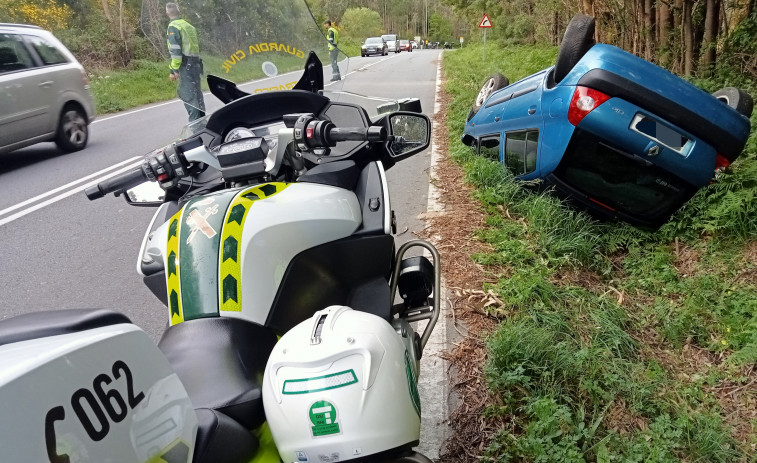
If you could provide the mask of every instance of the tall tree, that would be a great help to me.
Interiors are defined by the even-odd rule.
[[[702,62],[705,72],[710,72],[716,60],[716,49],[718,32],[720,22],[719,19],[720,4],[719,0],[706,0],[706,11],[704,33],[702,47]]]

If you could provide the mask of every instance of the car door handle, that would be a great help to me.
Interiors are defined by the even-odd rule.
[[[39,87],[43,87],[46,88],[52,86],[54,83],[54,81],[46,81],[38,84]]]
[[[537,108],[535,107],[537,106],[533,106],[528,109],[528,114],[531,115],[535,114]]]

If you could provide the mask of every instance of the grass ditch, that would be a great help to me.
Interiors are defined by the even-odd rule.
[[[492,250],[472,256],[493,278],[479,290],[491,291],[504,303],[483,308],[500,323],[486,338],[487,354],[483,372],[490,399],[483,416],[500,425],[475,461],[646,462],[704,461],[711,462],[755,462],[757,441],[757,271],[755,265],[757,254],[757,136],[754,132],[743,155],[715,183],[701,191],[665,225],[655,232],[642,231],[621,222],[599,222],[548,194],[522,188],[499,163],[477,156],[459,141],[469,108],[482,83],[491,72],[503,72],[512,82],[555,63],[556,47],[487,47],[485,63],[479,46],[444,54],[444,72],[450,101],[447,113],[451,157],[461,165],[486,213],[486,225],[476,236]],[[710,92],[729,83],[715,78],[699,84]]]

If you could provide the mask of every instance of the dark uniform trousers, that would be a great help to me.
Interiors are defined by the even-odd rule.
[[[201,86],[202,73],[203,73],[201,58],[184,56],[179,71],[179,83],[178,96],[183,101],[189,117],[189,122],[205,116],[205,106]]]

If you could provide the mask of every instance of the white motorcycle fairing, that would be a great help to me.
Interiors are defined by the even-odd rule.
[[[191,461],[194,450],[197,419],[191,402],[181,382],[157,347],[141,329],[130,323],[105,324],[104,326],[61,334],[38,337],[0,345],[0,459],[4,462],[43,462],[62,463],[86,462],[99,463],[131,461],[136,462],[158,461],[163,456],[179,457],[170,461]],[[44,313],[32,314],[35,321],[71,313],[77,319],[79,311],[63,311],[49,315]]]
[[[169,220],[148,234],[140,254],[142,260],[162,260],[165,275],[171,326],[186,320],[210,316],[220,316],[244,319],[262,325],[266,323],[280,284],[289,264],[296,255],[308,249],[350,236],[362,223],[361,209],[354,192],[332,186],[309,183],[268,183],[210,194],[191,200]]]

